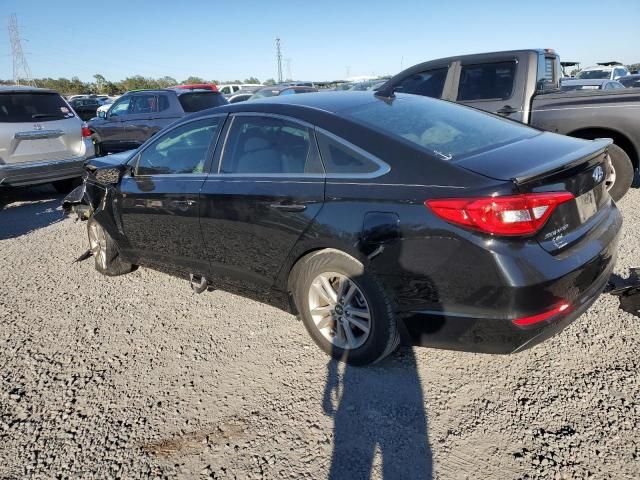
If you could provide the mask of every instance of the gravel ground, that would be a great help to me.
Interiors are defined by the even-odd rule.
[[[639,367],[640,319],[618,310],[616,298],[604,294],[587,313],[561,334],[532,349],[516,355],[496,356],[422,349],[403,349],[375,368],[352,368],[329,362],[311,342],[299,321],[279,310],[223,292],[194,295],[184,281],[144,268],[118,279],[99,276],[91,261],[71,263],[86,247],[85,225],[62,219],[58,207],[61,196],[42,188],[12,192],[0,216],[0,478],[369,478],[401,479],[408,478],[630,478],[640,478],[640,396]],[[636,261],[640,245],[640,191],[633,190],[620,203],[626,221],[617,270],[622,276]]]

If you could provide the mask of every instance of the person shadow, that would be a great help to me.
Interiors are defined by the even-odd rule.
[[[354,480],[371,478],[377,449],[381,458],[383,480],[432,479],[432,453],[428,439],[427,418],[424,406],[423,392],[413,349],[404,347],[378,365],[366,367],[356,367],[331,359],[327,366],[327,381],[323,397],[323,411],[334,418],[334,441],[329,480]]]

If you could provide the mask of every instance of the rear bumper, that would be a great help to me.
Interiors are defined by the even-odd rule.
[[[32,162],[20,164],[14,164],[0,165],[0,186],[24,186],[45,183],[82,176],[84,172],[83,166],[86,159],[85,157],[77,157],[72,159],[38,162]]]
[[[475,296],[475,303],[446,303],[446,292],[440,291],[437,295],[439,302],[424,300],[424,307],[403,309],[397,311],[404,342],[415,345],[474,352],[507,354],[529,348],[559,332],[586,311],[604,290],[615,266],[622,217],[614,206],[608,216],[593,232],[589,241],[570,255],[560,258],[546,254],[536,258],[536,275],[521,275],[528,268],[526,263],[511,265],[506,261],[495,263],[496,268],[502,268],[503,278],[522,277],[517,285],[513,283],[495,288],[491,295]],[[550,311],[567,302],[570,308],[543,321],[527,326],[516,326],[513,320]],[[474,264],[467,264],[467,277],[458,280],[469,292],[474,292]],[[454,268],[449,271],[449,276],[456,275]]]

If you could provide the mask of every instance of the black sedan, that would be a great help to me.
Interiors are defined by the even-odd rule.
[[[380,361],[403,340],[411,344],[492,353],[508,353],[527,348],[562,329],[589,307],[604,289],[615,263],[621,216],[602,183],[609,140],[587,141],[540,131],[466,107],[425,97],[400,94],[385,98],[370,92],[337,92],[281,97],[229,105],[193,114],[171,125],[131,153],[99,158],[89,162],[86,183],[68,197],[65,206],[88,218],[89,239],[97,270],[107,275],[123,274],[142,264],[189,278],[197,293],[211,287],[226,289],[297,313],[315,342],[327,353],[356,365]]]

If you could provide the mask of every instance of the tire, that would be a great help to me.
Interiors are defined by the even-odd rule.
[[[123,260],[120,256],[119,251],[115,242],[109,234],[94,218],[90,218],[87,223],[87,226],[90,248],[94,258],[96,270],[102,274],[108,276],[113,276],[122,275],[130,272],[134,269],[132,264]]]
[[[631,160],[625,151],[613,143],[608,150],[611,163],[608,165],[606,178],[607,186],[610,195],[615,202],[619,201],[627,192],[631,186],[634,176],[634,169]]]
[[[92,142],[94,146],[95,153],[95,157],[100,157],[106,155],[103,148],[99,138],[95,133],[91,137]]]
[[[325,249],[308,255],[299,260],[292,270],[289,283],[292,294],[301,318],[309,334],[320,348],[335,359],[354,365],[365,365],[378,362],[395,350],[399,343],[400,339],[391,301],[377,278],[365,270],[359,261],[339,250]],[[332,293],[325,288],[334,288]]]
[[[81,183],[81,176],[76,178],[66,179],[52,182],[52,185],[58,193],[68,193]]]

